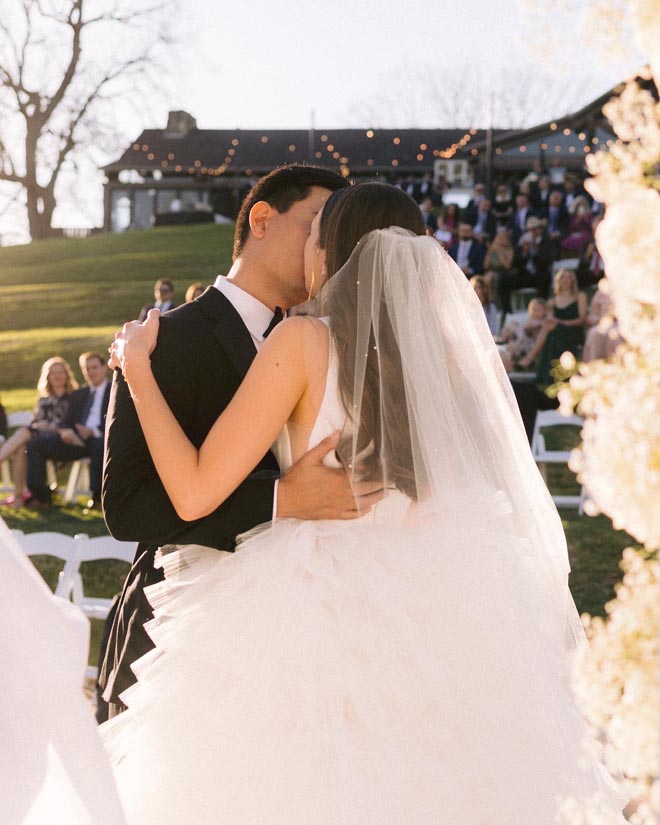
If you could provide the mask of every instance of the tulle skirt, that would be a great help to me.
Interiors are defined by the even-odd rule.
[[[190,545],[160,557],[167,579],[148,591],[156,616],[148,629],[157,647],[135,665],[139,682],[123,695],[129,710],[102,728],[130,825],[553,825],[562,798],[588,799],[597,794],[612,822],[622,823],[623,800],[601,766],[583,757],[584,726],[571,700],[563,626],[533,551],[515,536],[485,526],[428,524],[413,528],[289,520],[247,537],[234,555]]]

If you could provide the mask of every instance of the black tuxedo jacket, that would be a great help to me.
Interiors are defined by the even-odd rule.
[[[107,701],[118,702],[120,693],[136,680],[129,665],[154,646],[143,627],[153,614],[143,588],[163,579],[162,571],[152,566],[158,545],[195,543],[223,550],[233,550],[237,535],[272,518],[274,480],[279,477],[279,466],[269,451],[255,470],[218,509],[204,518],[193,522],[182,521],[174,510],[153,465],[128,388],[119,370],[115,372],[108,415],[103,486],[103,503],[106,522],[113,537],[140,542],[114,616],[99,681]],[[172,411],[193,444],[200,447],[214,422],[232,399],[257,352],[250,335],[232,304],[216,289],[210,286],[201,297],[161,317],[158,342],[151,359],[154,374]],[[232,461],[230,454],[217,459]]]
[[[87,405],[91,388],[86,385],[72,392],[67,414],[64,419],[62,425],[62,429],[74,429],[76,424],[85,424]],[[111,386],[109,382],[106,386],[102,402],[101,413],[101,422],[99,429],[104,432],[106,424],[111,390]]]

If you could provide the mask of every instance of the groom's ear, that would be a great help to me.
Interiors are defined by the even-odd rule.
[[[258,201],[251,208],[249,214],[249,223],[251,234],[258,239],[263,239],[266,233],[267,224],[271,214],[271,207],[266,201]]]

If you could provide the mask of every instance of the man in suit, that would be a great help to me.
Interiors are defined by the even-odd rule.
[[[233,264],[227,277],[219,276],[203,295],[161,318],[158,341],[152,356],[153,372],[171,409],[192,442],[199,448],[215,421],[233,397],[266,335],[284,310],[307,299],[304,282],[304,248],[313,219],[332,191],[348,185],[344,178],[328,171],[312,167],[292,166],[276,169],[254,186],[243,203],[236,223]],[[152,564],[158,545],[195,543],[225,551],[233,551],[237,535],[276,516],[306,519],[356,517],[358,508],[344,471],[332,470],[322,464],[323,457],[334,445],[329,438],[305,456],[281,478],[273,453],[267,453],[253,472],[215,512],[193,523],[179,519],[154,468],[126,383],[117,370],[111,395],[103,491],[105,517],[111,533],[118,539],[139,541],[135,559],[114,614],[100,679],[111,717],[123,709],[120,694],[136,680],[129,665],[154,647],[143,626],[153,615],[143,588],[162,579],[162,571]],[[381,493],[372,493],[373,485],[358,491],[368,493],[360,503],[367,509]]]
[[[552,191],[549,195],[547,207],[541,209],[539,216],[547,221],[548,229],[548,236],[555,246],[558,254],[559,248],[559,244],[568,232],[569,226],[569,213],[563,203],[563,194],[559,191]]]
[[[473,235],[479,242],[484,243],[484,241],[490,242],[494,236],[496,231],[496,219],[492,209],[492,200],[485,198],[479,202],[476,213],[471,222],[473,229]]]
[[[68,412],[61,428],[55,432],[41,431],[27,443],[28,468],[27,473],[27,484],[32,494],[34,506],[50,505],[51,493],[46,481],[46,461],[50,460],[67,462],[89,457],[90,461],[90,483],[92,495],[87,507],[100,509],[105,426],[110,394],[110,385],[105,357],[95,352],[87,352],[80,355],[79,364],[87,384],[72,394]]]
[[[162,314],[176,307],[173,299],[174,295],[174,286],[172,281],[167,278],[162,278],[157,280],[154,286],[154,303],[147,304],[141,308],[138,318],[139,321],[144,321],[150,309],[157,308]]]
[[[529,287],[537,289],[541,298],[547,297],[551,283],[551,268],[554,257],[554,250],[552,242],[546,231],[546,220],[533,216],[527,220],[526,231],[515,251],[512,272],[503,274],[498,281],[497,288],[500,307],[506,313],[511,311],[510,295],[513,290]]]
[[[473,188],[472,196],[465,208],[464,215],[466,222],[472,225],[475,221],[477,216],[478,207],[480,203],[486,196],[484,183],[476,183]]]
[[[448,253],[463,271],[468,278],[477,275],[482,274],[484,270],[485,248],[483,245],[473,238],[473,231],[472,226],[468,223],[460,223],[458,229],[458,241],[449,247]]]
[[[533,214],[530,204],[528,195],[520,192],[515,197],[515,208],[511,218],[510,227],[512,230],[512,237],[514,245],[517,245],[520,239],[525,232],[528,220]]]

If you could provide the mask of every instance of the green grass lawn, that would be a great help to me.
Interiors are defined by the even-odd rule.
[[[5,399],[6,390],[29,389],[36,385],[40,365],[51,355],[61,355],[69,361],[79,378],[77,359],[81,352],[88,350],[106,351],[115,330],[127,320],[135,318],[143,305],[153,300],[153,284],[158,277],[169,277],[175,282],[175,302],[183,303],[186,287],[193,282],[211,283],[217,273],[227,271],[231,262],[233,226],[209,224],[186,227],[162,228],[119,235],[96,235],[83,239],[52,239],[21,246],[0,248],[0,398]]]

